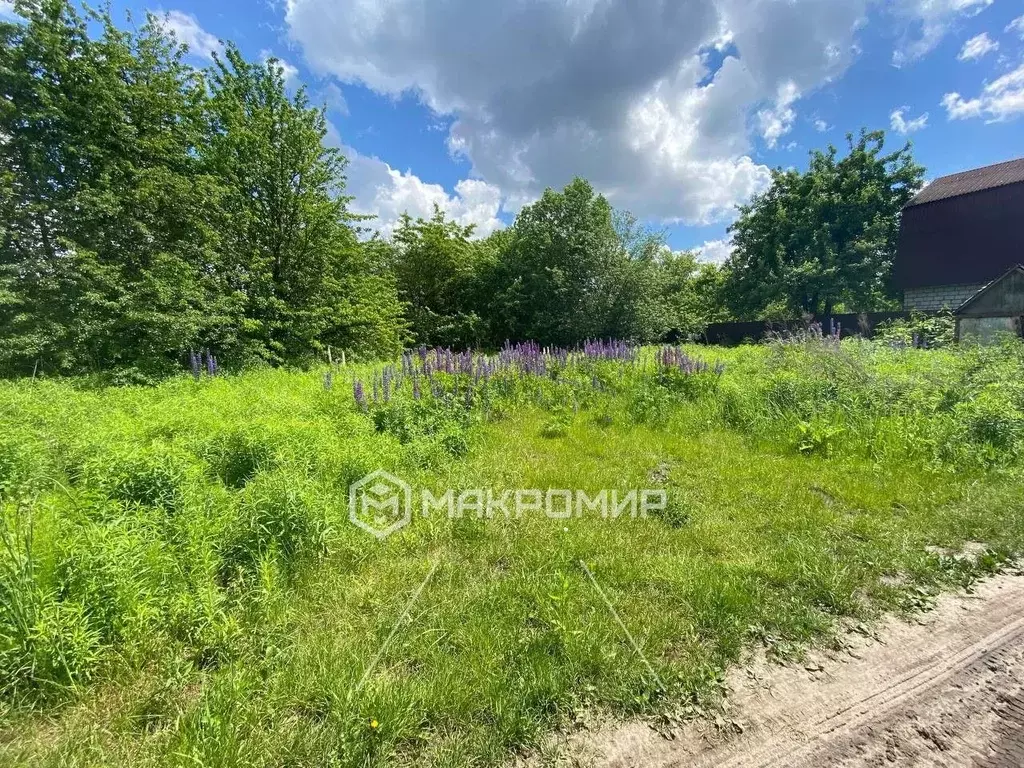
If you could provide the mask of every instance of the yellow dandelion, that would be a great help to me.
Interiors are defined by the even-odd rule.
[[[379,727],[379,723],[376,719],[372,719],[370,722],[370,726],[372,729],[376,729]]]

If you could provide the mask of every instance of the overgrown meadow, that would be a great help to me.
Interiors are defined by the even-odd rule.
[[[152,388],[89,388],[79,381],[0,382],[0,489],[3,519],[0,565],[0,756],[7,765],[498,765],[597,712],[669,722],[715,712],[724,670],[758,644],[783,658],[831,637],[841,621],[867,622],[881,611],[918,609],[940,589],[965,584],[1020,551],[1024,537],[1021,456],[1024,446],[1024,345],[924,350],[818,335],[738,349],[646,348],[598,342],[573,350],[509,347],[492,356],[417,349],[390,364],[222,375],[198,360],[194,371]],[[665,489],[669,503],[658,514],[572,517],[430,514],[381,541],[348,521],[348,485],[378,468],[427,489]],[[651,666],[632,646],[581,564],[585,563]],[[976,562],[954,557],[969,540],[988,547]]]

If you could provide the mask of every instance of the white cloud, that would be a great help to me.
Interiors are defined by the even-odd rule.
[[[984,86],[980,95],[972,99],[964,99],[958,92],[947,93],[941,103],[946,109],[949,120],[986,117],[988,122],[1002,122],[1024,114],[1024,63],[1017,68]]]
[[[999,49],[999,43],[992,40],[987,33],[984,32],[966,41],[958,57],[958,61],[964,61],[975,60]]]
[[[953,92],[944,95],[941,104],[947,111],[947,115],[950,120],[965,119],[979,117],[983,114],[983,107],[981,99],[975,99],[967,100],[963,99],[959,93]]]
[[[290,32],[314,70],[391,95],[413,93],[436,113],[448,117],[450,151],[471,161],[475,175],[501,191],[508,211],[539,195],[546,186],[561,187],[577,175],[585,176],[617,206],[630,208],[642,218],[704,224],[733,217],[734,207],[769,184],[770,170],[753,159],[752,134],[774,145],[792,128],[800,99],[843,73],[856,55],[855,36],[872,0],[648,0],[517,0],[499,3],[459,0],[430,4],[425,0],[288,0],[286,19]],[[710,69],[705,53],[715,47],[728,52],[720,68]]]
[[[972,16],[981,12],[993,4],[994,0],[893,0],[894,12],[908,23],[909,27],[893,56],[894,65],[901,66],[921,58],[935,48],[948,31],[951,25],[959,18]]]
[[[8,0],[0,0],[0,18],[17,18],[14,9],[13,3]]]
[[[722,265],[731,254],[734,246],[730,238],[705,242],[702,246],[695,249],[698,261]]]
[[[194,16],[180,11],[174,10],[157,19],[165,31],[174,35],[178,42],[188,46],[189,51],[194,55],[211,61],[214,53],[220,51],[221,44],[217,37],[205,31]]]
[[[1005,29],[1004,32],[1015,32],[1024,40],[1024,15],[1023,15],[1013,20]]]
[[[826,121],[820,118],[816,118],[814,121],[814,126],[816,131],[823,133],[828,131],[832,128]]]
[[[788,81],[780,86],[775,102],[772,107],[760,110],[757,115],[761,133],[770,148],[775,148],[780,138],[791,130],[796,114],[792,106],[799,97],[799,92],[794,82]]]
[[[354,212],[377,217],[362,225],[387,237],[391,235],[402,214],[408,212],[413,218],[433,216],[435,203],[451,218],[464,226],[472,224],[476,227],[474,237],[485,237],[505,225],[498,216],[502,208],[502,193],[497,187],[476,179],[463,179],[455,185],[454,194],[450,195],[441,185],[425,182],[409,171],[399,172],[378,158],[360,154],[351,147],[341,146],[342,152],[348,159],[346,193],[355,196],[350,209]],[[331,131],[325,141],[329,145],[340,146],[340,140],[336,131],[330,126]]]
[[[907,107],[902,107],[893,111],[890,116],[890,123],[892,130],[904,135],[924,129],[928,125],[929,114],[925,113],[916,118],[907,119],[905,115],[909,108]]]
[[[340,115],[347,116],[350,114],[348,104],[340,87],[334,83],[328,83],[322,90],[322,101],[330,108],[337,111]]]

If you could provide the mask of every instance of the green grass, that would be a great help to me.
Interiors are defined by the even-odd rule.
[[[264,371],[200,382],[184,378],[153,388],[77,389],[72,381],[0,384],[0,468],[5,552],[0,560],[0,760],[17,765],[498,765],[594,708],[622,716],[695,716],[716,706],[724,670],[757,643],[784,657],[831,638],[843,620],[868,621],[882,612],[916,610],[940,590],[964,585],[1021,550],[1024,537],[1020,460],[1024,447],[1024,352],[1018,347],[902,352],[869,343],[809,343],[726,350],[694,348],[691,355],[728,364],[723,376],[668,377],[655,371],[650,352],[639,365],[603,363],[568,371],[556,381],[520,381],[482,406],[412,401],[407,392],[365,414],[353,404],[347,368],[325,392],[321,372]],[[347,521],[348,485],[378,467],[425,488],[667,489],[669,509],[646,518],[449,518],[433,513],[381,542]],[[983,541],[990,551],[974,565],[928,553],[929,545],[959,549],[965,541]],[[585,562],[653,668],[652,676],[580,565]],[[396,624],[427,575],[436,568],[403,622]]]

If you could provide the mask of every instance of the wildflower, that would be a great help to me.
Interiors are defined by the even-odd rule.
[[[327,391],[331,391],[333,384],[333,372],[329,369],[324,376],[324,389]]]
[[[362,411],[367,411],[367,402],[363,384],[359,379],[353,381],[353,392],[355,401]]]
[[[379,722],[375,719],[371,719],[369,724],[371,729],[377,730],[379,726]]]

